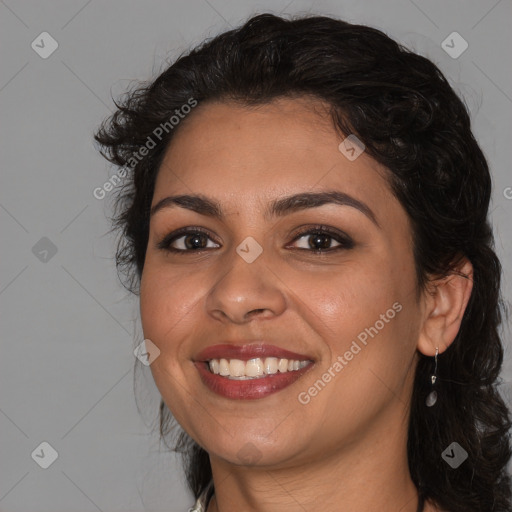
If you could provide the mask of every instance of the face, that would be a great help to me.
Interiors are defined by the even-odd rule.
[[[391,432],[406,428],[421,315],[416,290],[411,227],[406,213],[391,191],[385,170],[364,152],[353,160],[354,151],[338,149],[342,140],[321,103],[303,99],[281,99],[263,106],[249,108],[232,103],[212,103],[198,106],[180,126],[167,151],[156,181],[147,253],[141,283],[140,307],[144,336],[161,350],[151,367],[157,387],[176,419],[193,439],[213,456],[235,464],[289,465],[347,450],[361,442],[376,443]],[[231,373],[241,367],[229,359],[257,359],[269,365],[257,379],[240,380],[212,374],[204,361],[224,355]],[[271,373],[286,349],[308,364],[299,370]],[[176,202],[168,197],[198,196],[218,206],[217,216],[211,204],[187,198]],[[226,346],[206,353],[215,345],[244,346],[241,352],[228,351]],[[241,368],[262,373],[258,360]],[[300,200],[285,199],[304,194]]]

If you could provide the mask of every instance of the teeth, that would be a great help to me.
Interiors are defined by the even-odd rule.
[[[277,373],[278,369],[278,359],[274,357],[268,357],[265,359],[264,366],[264,373],[267,374],[273,374]]]
[[[229,363],[229,375],[232,376],[238,377],[246,375],[245,374],[245,365],[243,361],[235,359],[231,359]]]
[[[246,362],[238,359],[213,359],[208,362],[209,368],[212,373],[227,377],[231,379],[242,380],[252,379],[267,375],[298,370],[308,365],[310,361],[306,360],[303,361],[272,357],[268,357],[263,360],[260,358],[251,359]]]
[[[230,375],[230,369],[229,362],[225,359],[220,359],[219,364],[219,374],[222,376],[226,376]]]
[[[220,370],[220,365],[219,360],[215,359],[213,360],[211,360],[209,364],[210,366],[210,371],[215,374],[219,374]]]
[[[249,377],[255,377],[263,375],[264,371],[263,370],[263,364],[260,358],[255,358],[257,359],[252,359],[248,361],[245,365],[245,375]]]

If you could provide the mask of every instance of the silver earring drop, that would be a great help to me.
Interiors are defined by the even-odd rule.
[[[426,399],[426,405],[427,407],[431,407],[436,403],[437,399],[437,392],[433,389],[437,378],[437,366],[438,352],[438,348],[436,347],[435,361],[435,365],[434,374],[431,375],[431,385],[432,389]]]

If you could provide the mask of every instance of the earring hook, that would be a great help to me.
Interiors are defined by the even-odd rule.
[[[437,399],[437,393],[434,389],[431,389],[431,393],[427,396],[426,403],[427,407],[431,407],[436,403]],[[432,387],[433,388],[435,383],[437,378],[437,374],[438,358],[439,350],[437,346],[436,348],[435,361],[435,365],[434,372],[431,376],[431,385]]]
[[[431,377],[432,384],[434,384],[437,378],[438,357],[439,350],[438,347],[436,347],[435,360],[435,366],[434,373]]]

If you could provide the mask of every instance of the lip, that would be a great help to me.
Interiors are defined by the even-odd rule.
[[[194,362],[205,362],[214,359],[238,359],[245,361],[255,358],[273,357],[291,359],[302,361],[309,360],[314,362],[314,358],[308,355],[294,352],[269,344],[262,342],[241,344],[234,341],[233,342],[215,345],[203,349],[196,357]]]
[[[248,380],[233,380],[210,372],[207,361],[196,361],[194,364],[198,370],[203,384],[215,393],[226,398],[238,400],[250,400],[263,398],[269,395],[279,391],[291,385],[314,366],[314,362],[305,367],[298,370],[288,372],[272,374],[259,378]]]

